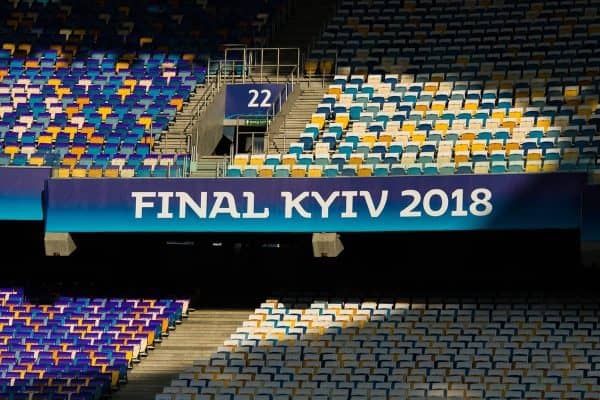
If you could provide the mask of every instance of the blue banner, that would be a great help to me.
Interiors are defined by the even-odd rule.
[[[4,167],[0,169],[0,220],[43,220],[42,194],[46,180],[51,176],[51,168],[13,167]]]
[[[268,111],[271,115],[278,112],[287,99],[285,90],[285,84],[231,84],[226,87],[225,119],[233,119],[239,116],[252,117],[265,117]]]
[[[542,174],[469,175],[372,178],[198,179],[54,179],[48,181],[46,227],[49,232],[349,232],[374,231],[431,231],[499,229],[577,229],[580,224],[581,195],[587,175],[575,173]]]

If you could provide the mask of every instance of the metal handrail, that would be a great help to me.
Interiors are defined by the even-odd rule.
[[[264,82],[264,69],[273,67],[276,68],[276,81],[279,83],[280,73],[283,68],[290,68],[296,74],[296,79],[300,79],[300,67],[301,53],[299,48],[285,47],[229,47],[225,49],[225,64],[234,60],[242,63],[243,66],[242,71],[243,71],[242,78],[245,83],[245,77],[251,75],[252,71],[258,69],[259,73],[260,82]],[[296,64],[281,64],[280,59],[282,51],[294,51],[296,54]],[[269,64],[265,63],[265,52],[275,52],[276,58],[276,64]],[[231,57],[231,53],[241,53],[241,60]],[[254,65],[254,55],[260,55],[260,63]]]

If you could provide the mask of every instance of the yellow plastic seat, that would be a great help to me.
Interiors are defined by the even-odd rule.
[[[78,157],[76,158],[80,158],[83,153],[85,153],[85,147],[81,146],[76,146],[72,148],[70,152],[72,154],[74,154]]]
[[[342,90],[341,86],[337,85],[330,85],[328,89],[327,94],[334,95],[337,97],[335,98],[339,100],[341,93],[342,95]]]
[[[511,151],[514,150],[520,150],[520,146],[519,143],[515,142],[507,142],[505,148],[507,157],[509,154],[510,156]]]
[[[88,171],[88,176],[91,178],[99,178],[103,177],[103,168],[99,167],[91,167]]]
[[[476,134],[473,132],[464,132],[460,137],[461,140],[465,140],[470,142],[476,139]]]
[[[53,140],[55,140],[58,134],[62,129],[61,126],[57,125],[51,125],[46,128],[46,131],[51,134]]]
[[[318,65],[318,64],[317,60],[311,59],[310,59],[305,62],[305,73],[310,76],[315,75],[317,71]]]
[[[104,176],[108,178],[118,178],[119,176],[119,169],[113,168],[107,168],[104,172]]]
[[[319,68],[322,75],[329,75],[332,73],[334,64],[333,60],[329,59],[322,59],[319,64]]]
[[[455,145],[454,150],[457,152],[467,152],[470,150],[469,145],[468,143],[458,143],[458,141]]]
[[[273,177],[274,173],[274,169],[273,166],[264,166],[264,165],[259,169],[258,176],[261,177]]]
[[[44,164],[44,158],[39,156],[32,156],[28,161],[29,165],[36,166],[43,166]]]
[[[42,134],[37,138],[37,143],[40,144],[52,144],[52,135],[50,135],[46,133]]]
[[[39,62],[36,60],[27,60],[25,63],[25,67],[29,69],[36,69],[40,67]]]
[[[358,167],[357,176],[362,177],[368,177],[372,176],[373,170],[373,169],[371,165],[361,165]]]
[[[64,132],[69,134],[69,137],[71,141],[75,138],[74,137],[78,130],[76,126],[65,126],[63,129]]]
[[[61,84],[62,83],[60,79],[58,78],[52,78],[48,80],[47,84],[56,88],[54,89],[58,89],[58,88]]]
[[[287,154],[283,156],[281,162],[282,165],[287,165],[292,166],[296,164],[296,156],[292,154]]]
[[[306,175],[306,169],[304,165],[296,165],[292,168],[290,177],[305,177]]]
[[[71,172],[70,168],[60,167],[58,170],[58,177],[61,178],[69,178],[70,176],[70,172]]]
[[[4,147],[4,153],[8,154],[12,157],[11,158],[20,151],[18,146],[8,145]]]
[[[542,129],[546,130],[550,127],[551,123],[551,122],[550,118],[539,117],[537,120],[536,126],[539,128],[544,128]]]
[[[152,118],[149,116],[141,116],[138,120],[138,122],[137,123],[144,126],[146,130],[150,130],[152,123]]]
[[[454,159],[455,163],[458,164],[464,162],[468,162],[470,158],[468,153],[457,153],[459,154],[455,154]]]
[[[88,141],[90,139],[95,131],[95,130],[94,126],[85,126],[80,129],[80,132],[86,134]]]
[[[260,154],[262,155],[252,155],[250,158],[250,165],[261,166],[264,164],[265,159],[264,155]]]
[[[132,93],[131,92],[132,89],[128,87],[122,87],[117,90],[117,93],[120,97],[121,95],[121,103],[124,103],[127,97],[128,96]]]
[[[68,87],[57,87],[56,89],[56,93],[59,99],[62,99],[63,96],[71,94],[71,89]]]
[[[10,51],[11,55],[13,55],[16,49],[16,47],[14,43],[5,43],[2,45],[2,49],[5,50]]]
[[[411,136],[411,140],[417,142],[422,143],[426,140],[427,136],[428,135],[424,132],[420,131],[416,132],[412,132]]]
[[[125,70],[129,69],[129,63],[125,62],[117,62],[115,67],[115,71],[118,73],[123,70]]]
[[[66,111],[68,119],[72,119],[73,115],[79,112],[80,111],[79,106],[68,106],[65,111]]]
[[[79,178],[83,178],[87,176],[87,169],[85,168],[74,168],[72,171],[72,177]]]
[[[90,104],[91,101],[89,97],[83,96],[82,97],[78,97],[76,100],[76,102],[80,109],[82,109],[84,105]]]
[[[318,165],[311,165],[308,170],[308,177],[322,177],[322,167]]]
[[[234,156],[234,161],[233,165],[238,166],[246,166],[248,163],[248,155],[246,154],[238,154]]]
[[[438,130],[444,132],[444,133],[448,131],[449,127],[449,123],[446,121],[442,121],[438,120],[435,124],[435,130]]]
[[[352,154],[350,157],[349,161],[348,159],[348,164],[355,165],[361,165],[363,162],[364,158],[362,154]]]
[[[342,124],[342,128],[345,129],[347,128],[348,124],[350,119],[349,114],[345,113],[340,113],[336,115],[335,122],[338,123]]]
[[[109,114],[112,113],[112,107],[106,106],[102,106],[98,108],[98,113],[101,115],[103,122]],[[151,118],[149,117],[141,117],[140,120],[144,119],[142,118],[148,118],[151,122]]]
[[[391,134],[387,133],[381,133],[378,140],[379,142],[383,142],[388,144],[388,145],[393,141],[393,137]]]
[[[471,151],[475,152],[478,151],[486,151],[486,143],[484,142],[480,142],[474,141],[471,145]]]
[[[177,109],[177,111],[181,111],[181,110],[183,107],[183,99],[181,98],[172,98],[169,103],[171,105],[176,107]]]
[[[68,167],[70,168],[68,169],[73,169],[76,163],[77,163],[77,159],[71,158],[65,158],[64,160],[63,158],[62,164],[63,164]]]
[[[541,161],[539,160],[528,160],[526,164],[525,171],[525,172],[529,173],[533,173],[540,172],[541,170]]]
[[[316,113],[311,116],[311,121],[309,121],[313,124],[317,124],[319,128],[319,129],[323,129],[325,122],[325,114]]]
[[[417,104],[416,106],[415,104],[414,110],[417,111],[425,112],[429,110],[428,109],[427,105],[423,104]]]
[[[143,140],[140,140],[140,143],[147,144],[151,145],[150,146],[150,147],[154,146],[154,137],[152,136],[146,136],[141,139]]]
[[[153,40],[153,38],[151,37],[141,37],[139,40],[139,47],[142,47],[148,44],[152,44]]]

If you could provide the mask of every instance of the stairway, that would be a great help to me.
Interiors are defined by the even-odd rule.
[[[187,135],[186,128],[191,129],[192,127],[190,123],[194,118],[196,114],[201,113],[212,101],[217,92],[214,86],[210,85],[198,85],[195,90],[190,96],[189,101],[185,103],[181,111],[177,113],[174,121],[170,122],[169,127],[167,132],[162,134],[160,140],[155,143],[153,150],[154,153],[177,154],[181,154],[188,153]]]
[[[290,143],[297,142],[299,137],[303,132],[307,123],[310,123],[312,114],[315,113],[318,105],[321,101],[327,89],[320,87],[311,87],[303,89],[299,88],[295,90],[302,90],[298,97],[287,113],[280,113],[271,126],[280,126],[279,128],[270,132],[268,140],[269,146],[269,152],[276,152],[283,153],[287,152]]]
[[[225,174],[229,161],[229,157],[225,156],[202,156],[204,157],[199,157],[195,165],[195,168],[192,168],[191,173],[191,177],[202,178],[213,178],[222,176]]]
[[[162,392],[163,387],[168,386],[172,380],[187,368],[192,366],[193,360],[207,360],[227,338],[239,328],[252,312],[252,310],[224,310],[199,310],[191,311],[188,318],[161,343],[156,345],[155,350],[151,351],[146,359],[136,365],[128,374],[128,382],[122,386],[120,390],[114,393],[111,399],[116,400],[154,400],[156,393]]]

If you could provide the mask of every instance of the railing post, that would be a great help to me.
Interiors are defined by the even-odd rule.
[[[277,64],[276,69],[276,82],[279,83],[279,77],[280,59],[280,48],[277,48],[276,53],[277,53],[276,64]]]
[[[263,82],[263,74],[264,56],[264,48],[261,48],[261,54],[260,71],[260,82]]]

